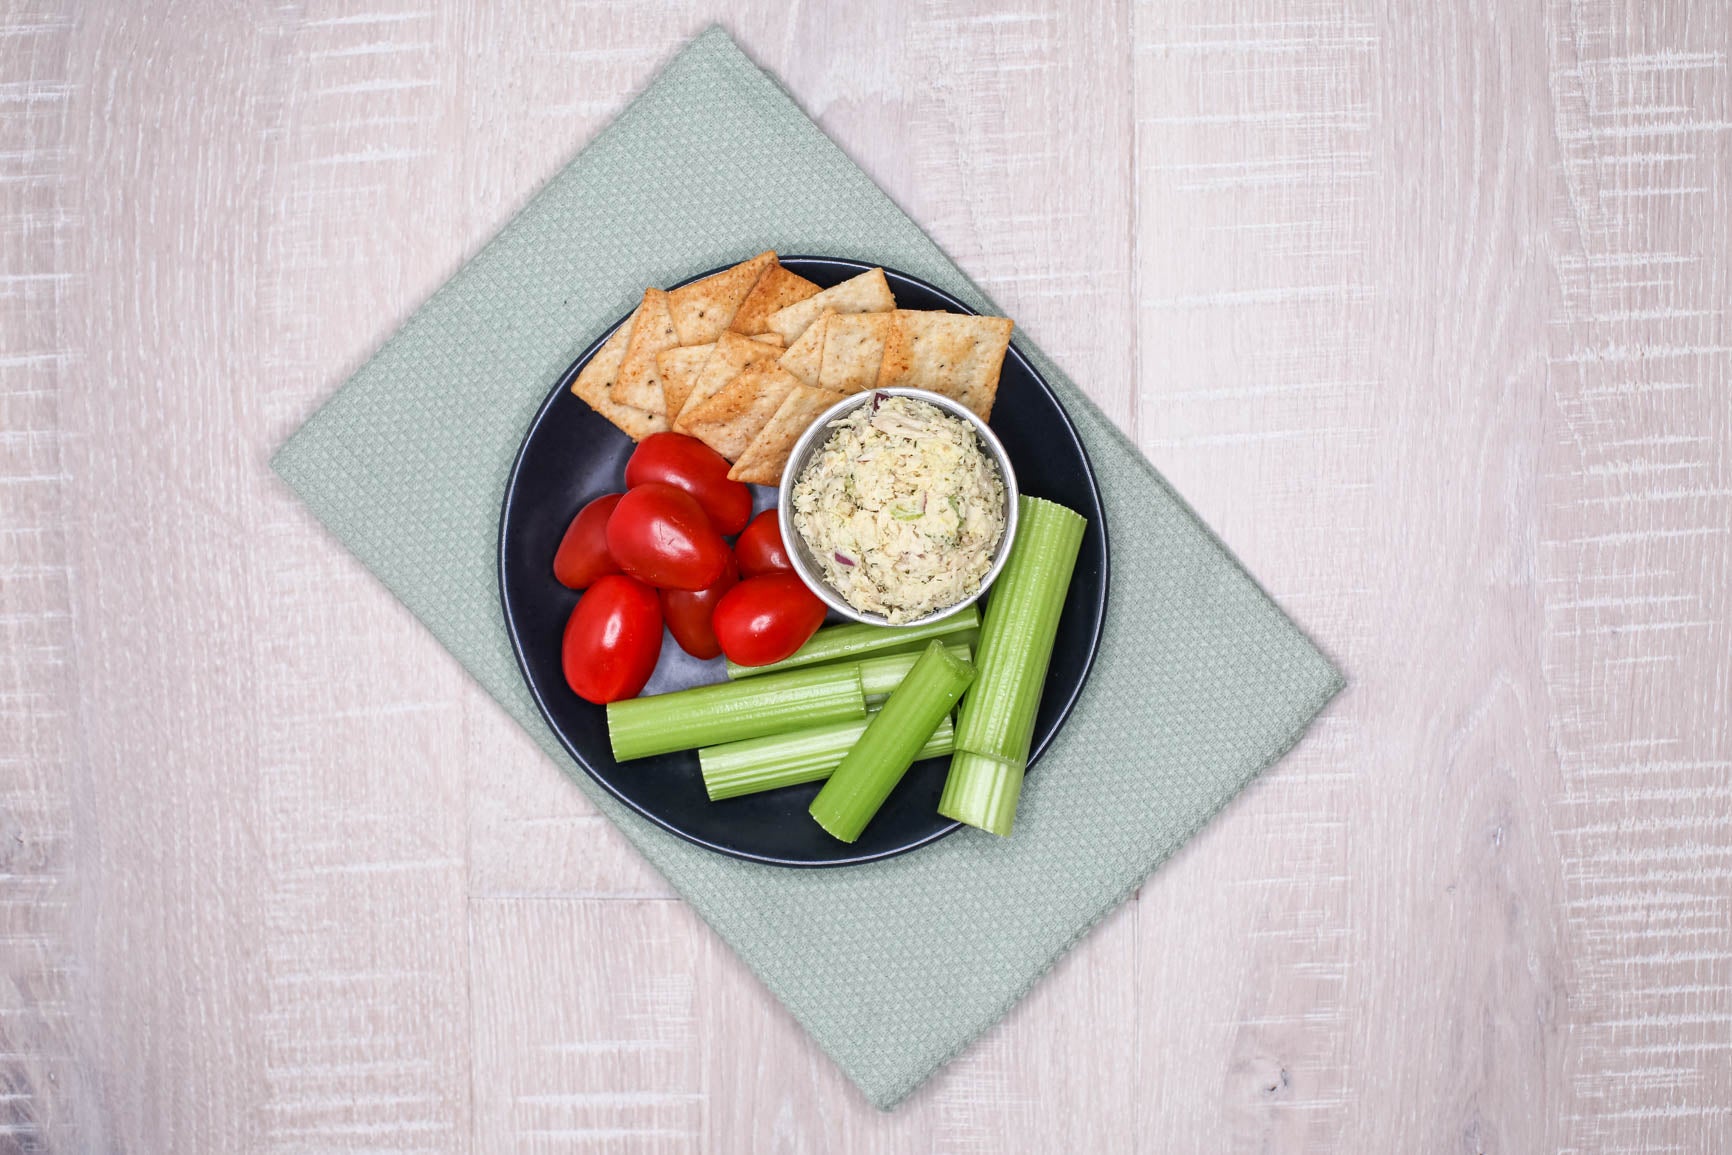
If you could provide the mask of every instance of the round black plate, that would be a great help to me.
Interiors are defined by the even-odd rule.
[[[833,840],[806,813],[818,782],[712,804],[704,792],[695,753],[683,752],[619,764],[611,756],[604,709],[575,697],[564,681],[560,658],[562,630],[578,596],[555,581],[551,566],[559,542],[573,514],[595,496],[619,490],[633,442],[569,391],[571,381],[605,339],[605,333],[559,378],[529,428],[505,491],[500,532],[499,576],[505,621],[521,669],[540,710],[571,756],[610,793],[643,816],[692,842],[736,857],[787,866],[834,866],[885,858],[933,842],[958,826],[936,813],[949,759],[916,763],[856,844]],[[1090,521],[1063,614],[1034,736],[1032,766],[1067,717],[1088,675],[1099,641],[1107,594],[1108,560],[1103,508],[1090,463],[1078,435],[1047,384],[1013,344],[1004,364],[991,424],[1011,455],[1023,493],[1052,500],[1082,513]],[[693,660],[665,634],[662,656],[646,695],[722,680],[722,662]],[[901,307],[973,312],[953,297],[915,278],[884,270]],[[781,263],[826,288],[873,266],[852,260],[787,256]],[[758,508],[774,506],[775,490],[757,488]]]

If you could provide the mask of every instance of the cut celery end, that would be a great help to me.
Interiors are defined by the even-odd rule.
[[[858,663],[863,691],[869,709],[882,704],[908,674],[920,657],[919,652],[864,659]],[[958,661],[969,662],[972,655],[971,646],[960,642],[947,642],[944,646],[945,651]]]
[[[973,666],[950,655],[941,642],[933,640],[836,769],[810,806],[810,813],[827,832],[842,841],[853,843],[859,836],[976,675]]]
[[[664,753],[776,734],[825,724],[862,719],[866,712],[857,664],[795,670],[765,678],[715,684],[655,696],[612,702],[606,707],[610,743],[616,760],[621,762]]]
[[[867,729],[867,721],[854,721],[699,749],[698,754],[705,787],[712,802],[803,783],[826,779]],[[916,755],[916,761],[948,755],[953,752],[954,725],[947,715]]]
[[[1000,836],[1009,836],[1013,827],[1024,775],[1024,765],[959,750],[953,754],[950,771],[938,807],[938,814]]]
[[[938,637],[952,642],[956,637],[978,629],[981,621],[977,607],[972,605],[956,614],[937,622],[911,627],[888,627],[859,623],[827,627],[819,630],[793,656],[776,663],[752,667],[727,662],[727,676],[732,680],[875,655],[903,652],[918,653],[927,641]]]

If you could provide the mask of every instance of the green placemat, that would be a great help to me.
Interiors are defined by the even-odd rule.
[[[272,464],[320,518],[402,600],[734,949],[876,1105],[893,1106],[1007,1011],[1060,956],[1263,768],[1282,755],[1343,683],[1339,675],[1083,394],[1026,340],[1017,341],[1057,390],[1087,442],[1107,506],[1113,575],[1103,645],[1082,702],[1027,784],[1014,837],[1005,841],[969,829],[901,859],[841,870],[802,871],[749,864],[704,851],[655,828],[615,802],[571,763],[537,712],[515,665],[501,619],[494,551],[503,486],[524,430],[551,383],[602,329],[633,306],[645,284],[666,284],[767,248],[869,259],[925,278],[987,313],[999,310],[718,28],[693,43],[470,263],[461,270],[284,446]]]

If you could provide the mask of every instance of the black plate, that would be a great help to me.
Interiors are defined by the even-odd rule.
[[[695,753],[683,752],[618,764],[611,756],[603,708],[578,699],[564,682],[560,658],[562,630],[578,596],[553,579],[552,560],[564,531],[576,511],[598,494],[619,491],[633,442],[569,391],[570,383],[604,340],[605,333],[559,378],[529,428],[506,489],[501,519],[499,574],[505,621],[520,666],[541,712],[572,757],[611,794],[645,817],[680,836],[716,851],[769,864],[796,866],[848,865],[888,857],[931,843],[958,827],[936,813],[949,759],[926,760],[913,767],[856,844],[844,844],[825,833],[807,813],[818,782],[711,804],[704,792]],[[1107,596],[1108,562],[1104,515],[1093,471],[1076,431],[1046,382],[1013,345],[1006,359],[991,424],[1011,456],[1023,494],[1051,499],[1083,514],[1090,521],[1062,618],[1035,732],[1031,768],[1069,714],[1086,680],[1097,649]],[[645,694],[660,693],[723,679],[722,662],[693,660],[665,634],[662,657]],[[973,312],[955,298],[913,277],[884,270],[901,307]],[[781,263],[826,288],[873,266],[852,260],[787,256]],[[758,509],[774,507],[775,490],[756,487]]]

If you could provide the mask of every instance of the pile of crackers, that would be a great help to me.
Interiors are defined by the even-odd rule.
[[[635,440],[670,429],[701,439],[732,463],[730,479],[776,486],[795,441],[818,415],[850,393],[892,386],[923,388],[954,398],[986,420],[990,415],[1013,325],[1008,318],[898,309],[882,269],[875,268],[825,290],[784,267],[772,250],[676,290],[647,289],[639,306],[592,357],[572,386],[574,393]]]

